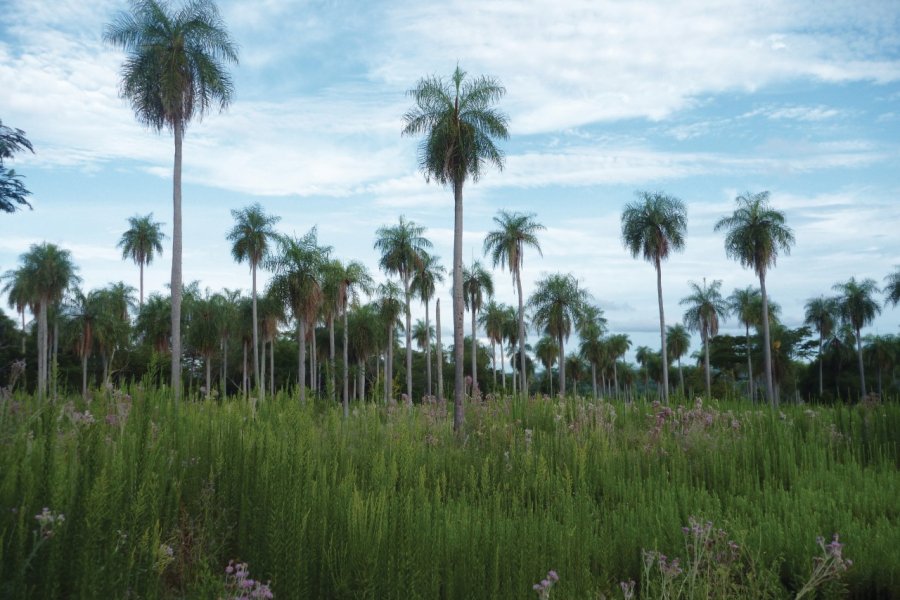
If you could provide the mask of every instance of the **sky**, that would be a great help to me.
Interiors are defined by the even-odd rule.
[[[403,217],[424,225],[446,267],[452,259],[453,191],[425,180],[417,168],[418,140],[401,136],[402,116],[412,105],[406,92],[425,76],[448,77],[458,64],[471,75],[496,76],[507,90],[499,105],[510,117],[504,167],[465,187],[464,255],[467,262],[482,257],[482,241],[499,209],[532,213],[547,229],[539,236],[544,255],[526,253],[522,282],[527,295],[547,273],[573,273],[604,310],[612,332],[628,333],[635,345],[660,346],[654,267],[630,256],[622,246],[620,216],[638,190],[663,191],[684,200],[689,214],[686,248],[662,265],[667,324],[680,321],[689,281],[721,280],[724,292],[758,283],[753,274],[725,256],[722,234],[712,231],[716,221],[732,212],[737,194],[767,190],[795,233],[796,245],[767,276],[767,288],[789,327],[802,325],[804,302],[852,276],[882,281],[900,261],[900,3],[891,0],[805,1],[596,0],[318,1],[219,1],[222,16],[240,49],[233,105],[188,126],[184,146],[184,278],[212,290],[250,288],[249,268],[232,260],[226,234],[233,222],[230,211],[257,202],[280,219],[278,230],[301,235],[314,226],[337,258],[362,261],[380,282],[374,231]],[[129,5],[121,0],[0,0],[0,117],[4,125],[24,129],[36,152],[17,156],[10,166],[25,176],[34,209],[0,216],[0,273],[12,269],[31,244],[47,241],[71,250],[86,290],[121,280],[138,287],[138,269],[115,248],[131,216],[151,213],[172,233],[172,135],[143,128],[118,92],[123,53],[102,42],[103,26]],[[164,251],[146,270],[145,288],[164,292],[170,273],[170,238]],[[898,333],[900,308],[886,307],[867,333]],[[509,273],[494,269],[496,299],[513,305],[517,299]],[[451,339],[450,291],[440,287],[445,340]],[[722,325],[722,333],[743,333],[732,318]],[[423,308],[414,305],[413,319],[424,317]]]

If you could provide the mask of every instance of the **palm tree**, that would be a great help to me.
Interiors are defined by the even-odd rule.
[[[892,335],[878,335],[874,336],[867,336],[866,343],[865,352],[871,364],[877,370],[878,393],[880,397],[883,397],[883,372],[887,369],[889,373],[894,365],[897,358],[897,352],[898,346],[896,337]]]
[[[352,302],[358,302],[360,290],[368,295],[372,292],[373,281],[365,266],[356,261],[351,261],[345,265],[341,263],[341,277],[339,289],[339,302],[338,307],[343,317],[343,394],[342,398],[344,417],[349,416],[349,366],[348,337],[349,333],[348,318],[348,305]]]
[[[503,333],[503,328],[506,317],[507,307],[501,303],[498,303],[492,299],[487,304],[482,312],[479,322],[484,329],[487,336],[491,344],[493,379],[493,387],[496,392],[497,386],[496,349],[497,344],[501,344],[501,362],[502,384],[504,392],[506,385],[505,368],[502,349]]]
[[[237,221],[226,237],[232,244],[232,257],[239,263],[247,261],[250,267],[252,279],[253,341],[254,381],[262,400],[264,396],[264,383],[260,378],[259,335],[257,280],[257,268],[268,255],[271,241],[276,238],[277,234],[273,227],[281,218],[265,214],[260,204],[256,203],[241,210],[232,210],[231,215]]]
[[[413,401],[412,382],[411,301],[411,282],[413,275],[423,267],[425,254],[432,244],[424,235],[426,228],[406,219],[402,215],[397,225],[380,227],[376,233],[375,249],[381,252],[380,266],[386,273],[399,275],[403,284],[405,302],[406,330],[406,362],[407,394],[409,402]]]
[[[528,304],[533,313],[532,319],[536,326],[542,328],[547,334],[556,338],[559,348],[559,393],[564,397],[566,392],[565,369],[565,350],[564,345],[572,330],[573,325],[579,322],[583,309],[591,297],[573,275],[552,274],[537,282],[536,289],[529,299]]]
[[[466,73],[457,66],[449,82],[436,77],[422,78],[408,94],[415,100],[415,106],[404,115],[403,135],[425,134],[419,148],[419,164],[427,180],[433,179],[443,185],[452,185],[454,194],[453,307],[455,372],[454,401],[454,431],[459,432],[463,424],[463,393],[464,387],[463,364],[463,318],[464,308],[462,282],[463,185],[469,177],[476,183],[480,178],[487,162],[502,170],[504,159],[494,140],[508,138],[507,117],[493,106],[505,95],[505,90],[496,78],[482,76],[469,80],[465,79]]]
[[[140,268],[140,306],[143,307],[144,291],[144,266],[152,263],[155,253],[162,254],[162,239],[166,236],[160,231],[163,223],[153,221],[153,214],[142,216],[135,216],[128,219],[129,229],[124,232],[117,246],[122,249],[122,259],[132,259]]]
[[[874,320],[875,316],[881,313],[881,308],[874,297],[879,291],[874,280],[869,278],[859,281],[852,277],[847,282],[835,284],[832,288],[840,293],[837,302],[839,314],[844,323],[852,327],[855,332],[860,380],[861,398],[866,399],[866,390],[863,360],[861,329]]]
[[[322,279],[322,293],[321,316],[325,323],[328,330],[329,350],[329,356],[327,372],[329,383],[328,387],[331,391],[331,397],[333,401],[336,390],[334,378],[335,364],[335,318],[341,310],[341,290],[343,283],[343,265],[339,259],[330,259],[323,266],[321,275]]]
[[[393,378],[393,359],[394,333],[398,325],[399,317],[403,310],[403,304],[400,299],[401,291],[399,287],[394,281],[389,280],[378,286],[378,308],[383,327],[386,331],[385,370],[385,391],[384,402],[386,403],[392,398]]]
[[[561,354],[559,345],[552,335],[545,335],[539,339],[535,346],[535,355],[544,367],[550,388],[550,394],[552,397],[552,366],[557,361]]]
[[[129,100],[138,120],[156,131],[171,129],[174,135],[172,273],[171,279],[172,383],[175,399],[181,398],[181,366],[182,222],[182,142],[185,129],[195,115],[199,120],[215,104],[223,111],[232,99],[233,85],[225,64],[237,64],[237,51],[212,0],[192,0],[176,11],[158,0],[132,0],[131,13],[121,12],[105,29],[103,35],[105,41],[124,50],[127,56],[122,68],[121,96]]]
[[[40,244],[33,244],[28,251],[20,256],[21,265],[20,273],[16,276],[28,298],[29,305],[36,307],[38,320],[38,395],[42,400],[45,396],[49,379],[48,356],[49,335],[48,328],[48,312],[51,306],[60,302],[66,290],[80,281],[76,273],[77,267],[73,264],[70,252],[52,244],[44,242]]]
[[[383,336],[381,328],[377,305],[371,303],[354,307],[349,313],[347,328],[349,332],[348,340],[350,348],[357,362],[357,374],[358,378],[357,391],[357,397],[362,401],[365,397],[365,365],[367,359],[378,351]]]
[[[411,284],[411,289],[423,302],[425,306],[425,324],[426,328],[430,327],[429,317],[430,313],[429,304],[435,293],[437,283],[444,283],[444,268],[440,265],[438,257],[428,253],[423,253],[421,257],[421,267],[415,271]],[[431,344],[426,347],[426,395],[432,396],[432,385]]]
[[[463,272],[463,290],[466,308],[471,311],[472,341],[471,365],[472,385],[472,391],[473,397],[478,389],[476,361],[477,351],[477,338],[476,323],[478,314],[482,307],[485,297],[491,298],[494,292],[492,275],[484,269],[480,262],[475,260],[470,268],[465,268]]]
[[[601,308],[586,304],[579,313],[577,323],[578,333],[581,340],[581,353],[591,366],[593,397],[597,397],[596,369],[598,365],[603,365],[607,360],[609,355],[607,344],[602,338],[606,331],[607,321]]]
[[[484,241],[484,254],[491,256],[493,267],[504,266],[511,272],[518,296],[518,338],[520,346],[520,359],[525,360],[524,346],[526,342],[525,329],[524,300],[521,279],[521,271],[526,247],[534,249],[542,256],[542,251],[536,234],[546,228],[534,220],[535,215],[500,210],[493,220],[499,228],[488,233]],[[524,365],[520,365],[521,389],[527,391],[526,370]]]
[[[765,282],[768,269],[775,266],[779,252],[789,255],[791,247],[795,242],[792,230],[786,226],[784,213],[771,208],[769,204],[769,191],[764,191],[756,194],[746,193],[736,198],[737,207],[732,215],[719,220],[715,226],[715,231],[726,230],[725,247],[727,256],[736,260],[746,267],[753,268],[759,278],[762,303],[763,342],[764,352],[764,366],[766,373],[767,396],[773,407],[776,403],[773,382],[771,346],[769,328],[768,298]]]
[[[634,259],[640,255],[654,266],[657,276],[657,283],[661,345],[661,356],[667,357],[661,271],[661,263],[669,257],[670,251],[680,251],[684,249],[687,226],[687,212],[684,203],[678,198],[659,192],[652,193],[637,191],[638,201],[626,205],[621,218],[623,243]],[[664,402],[668,403],[669,394],[668,383],[668,368],[662,368],[662,393]]]
[[[264,388],[267,374],[269,378],[269,390],[274,398],[275,392],[275,370],[274,353],[278,330],[278,324],[286,319],[285,305],[287,304],[281,294],[281,290],[270,286],[266,293],[260,300],[259,314],[260,318],[260,327],[262,343],[261,370],[261,378]],[[267,343],[269,347],[269,368],[268,373],[265,367],[266,363],[265,350]]]
[[[896,268],[894,272],[885,277],[886,284],[885,285],[884,292],[886,296],[886,303],[888,302],[896,306],[900,303],[900,265],[894,267]]]
[[[838,308],[834,298],[827,298],[823,296],[807,300],[805,307],[805,324],[812,326],[819,335],[818,353],[819,373],[819,396],[823,396],[823,348],[825,339],[830,337],[834,328],[836,319],[838,315]]]
[[[4,160],[13,158],[16,153],[25,150],[33,151],[32,143],[25,137],[25,131],[4,126],[0,119],[0,211],[11,213],[17,210],[17,204],[31,207],[26,198],[32,193],[21,183],[21,176],[11,169],[7,169],[3,164]]]
[[[74,343],[74,351],[81,361],[82,371],[82,397],[87,400],[87,374],[88,360],[92,353],[94,343],[93,336],[93,328],[98,312],[96,304],[93,300],[92,293],[86,294],[79,288],[75,287],[66,306],[66,311],[76,328]]]
[[[157,293],[152,293],[148,298],[145,305],[137,316],[136,325],[137,330],[142,334],[144,340],[152,346],[154,353],[163,354],[169,350],[169,340],[171,332],[171,300]]]
[[[309,325],[314,325],[321,301],[321,268],[330,249],[318,245],[316,228],[314,228],[301,238],[282,236],[276,237],[277,249],[266,261],[266,268],[274,273],[269,286],[285,305],[289,307],[297,325],[298,361],[298,385],[300,389],[300,399],[303,403],[306,398],[306,345]]]
[[[654,356],[652,349],[646,346],[640,346],[636,348],[635,359],[642,368],[645,376],[645,387],[649,390],[649,368]]]
[[[207,289],[206,297],[198,298],[191,303],[191,312],[187,335],[188,341],[192,348],[203,357],[205,370],[205,395],[208,399],[212,393],[211,380],[211,368],[212,358],[219,344],[220,324],[219,320],[220,314],[217,309],[216,302]]]
[[[707,398],[711,398],[711,381],[709,355],[709,347],[711,338],[718,334],[720,320],[724,320],[728,313],[728,306],[720,291],[722,280],[714,280],[708,287],[704,278],[703,284],[699,285],[695,282],[689,282],[690,294],[681,300],[679,304],[688,306],[683,318],[685,324],[689,330],[699,331],[704,347],[704,362]]]
[[[33,313],[36,313],[36,308],[34,307],[30,293],[27,287],[27,275],[21,268],[5,272],[1,279],[6,280],[1,292],[6,294],[9,307],[15,309],[21,318],[22,335],[21,336],[21,352],[24,358],[26,351],[26,343],[27,335],[26,330],[25,313],[26,309],[31,309]]]
[[[627,352],[631,348],[632,342],[627,334],[616,334],[609,337],[607,341],[607,348],[613,364],[613,368],[614,384],[617,398],[619,394],[618,371],[618,362]]]
[[[679,379],[679,385],[682,396],[685,396],[685,390],[681,359],[684,356],[688,353],[690,346],[690,336],[686,328],[679,323],[672,326],[667,326],[667,348],[670,359],[676,360],[678,365]]]
[[[518,345],[519,333],[519,324],[518,313],[516,309],[510,306],[505,308],[505,313],[503,317],[502,331],[501,358],[505,352],[503,344],[506,344],[509,351],[510,361],[510,365],[513,372],[511,377],[512,387],[512,394],[515,396],[517,392],[517,381],[521,382],[521,378],[516,374],[517,368],[515,364],[515,359],[518,353],[520,360],[520,364],[523,353],[522,348]],[[527,389],[523,388],[520,392],[527,395]],[[518,368],[521,369],[521,363]]]
[[[741,289],[736,287],[727,300],[730,311],[745,327],[746,352],[748,375],[748,396],[752,402],[754,398],[753,387],[753,375],[749,329],[751,325],[761,324],[761,298],[759,290],[751,286]]]
[[[226,288],[213,296],[214,308],[217,315],[216,319],[219,324],[219,338],[222,354],[222,360],[220,382],[220,393],[224,399],[227,392],[228,352],[228,342],[232,335],[239,329],[236,324],[239,320],[239,302],[241,298],[241,290],[230,290]]]
[[[94,334],[103,365],[103,383],[109,383],[113,370],[113,366],[116,352],[126,347],[129,341],[131,328],[129,310],[135,308],[134,294],[135,288],[121,282],[107,286],[94,292],[94,301],[97,305],[98,318],[94,326]]]

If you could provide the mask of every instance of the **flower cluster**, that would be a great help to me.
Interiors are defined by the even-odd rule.
[[[628,582],[622,581],[619,584],[623,594],[624,600],[633,600],[635,596],[635,588],[636,582],[633,580],[629,580]]]
[[[73,424],[78,425],[93,425],[96,421],[90,410],[85,410],[84,412],[80,412],[74,411],[70,413],[70,418]]]
[[[546,578],[533,586],[533,588],[541,600],[547,600],[550,596],[550,589],[559,581],[559,577],[555,570],[550,570],[547,574]]]
[[[836,581],[852,566],[853,561],[843,557],[843,545],[839,540],[839,535],[835,533],[831,542],[826,545],[824,537],[819,536],[816,540],[817,544],[821,550],[822,554],[813,558],[813,569],[810,577],[798,593],[795,599],[799,599],[813,592],[828,581]]]
[[[231,559],[225,569],[226,579],[225,587],[226,593],[226,600],[242,600],[271,599],[275,597],[270,587],[270,582],[263,583],[257,580],[250,578],[249,568],[247,562],[236,562]]]
[[[40,534],[42,538],[47,539],[53,537],[55,530],[64,524],[65,518],[64,513],[57,513],[44,506],[40,514],[34,516],[38,522],[40,530]]]

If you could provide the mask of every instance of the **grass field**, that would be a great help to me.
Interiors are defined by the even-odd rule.
[[[269,583],[276,598],[537,598],[622,598],[621,582],[636,580],[635,597],[762,597],[793,598],[811,575],[818,537],[839,533],[844,555],[854,562],[841,579],[819,588],[823,596],[900,598],[900,407],[896,404],[824,407],[786,406],[778,410],[732,403],[665,407],[639,402],[632,405],[576,399],[494,400],[467,407],[465,434],[460,439],[451,432],[451,417],[441,405],[404,406],[357,405],[345,421],[338,406],[281,395],[255,409],[243,401],[173,403],[163,392],[100,393],[89,405],[79,399],[40,406],[29,396],[4,400],[0,414],[0,597],[59,598],[241,598],[233,589],[252,578]],[[733,553],[691,562],[697,528],[709,520]],[[224,571],[230,560],[247,562],[250,575],[239,580]],[[533,590],[551,569],[560,577],[552,588]],[[658,562],[651,550],[667,555],[666,571]],[[248,587],[258,598],[267,596],[263,587]],[[672,557],[680,557],[680,568],[671,570]]]

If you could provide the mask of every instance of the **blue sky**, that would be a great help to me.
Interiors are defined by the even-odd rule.
[[[679,321],[688,280],[722,279],[725,292],[755,283],[753,275],[725,257],[721,235],[712,231],[715,221],[729,213],[738,192],[768,190],[794,229],[798,245],[770,274],[767,286],[789,327],[801,324],[805,300],[852,276],[882,280],[900,260],[900,4],[889,0],[816,2],[598,1],[295,2],[220,2],[223,17],[241,48],[241,65],[234,69],[237,97],[227,113],[211,115],[188,129],[184,153],[184,276],[211,288],[249,288],[249,271],[231,260],[225,235],[232,222],[229,210],[257,202],[281,218],[281,231],[303,233],[314,225],[339,258],[363,260],[378,277],[374,230],[402,215],[427,226],[436,251],[449,266],[452,237],[451,191],[426,182],[416,168],[416,140],[400,137],[402,115],[411,103],[404,93],[423,75],[448,75],[458,63],[470,73],[495,75],[508,89],[501,106],[511,116],[506,168],[465,189],[465,258],[480,257],[482,239],[498,209],[533,212],[548,229],[542,236],[543,256],[525,256],[525,293],[541,275],[556,271],[575,274],[604,308],[612,331],[629,333],[636,344],[659,346],[653,267],[629,256],[620,244],[620,211],[638,189],[663,190],[686,201],[689,214],[687,248],[664,265],[663,278],[667,322]],[[13,161],[33,192],[33,210],[0,217],[0,272],[12,268],[31,243],[47,240],[71,249],[87,288],[122,280],[137,286],[137,269],[114,248],[130,216],[152,212],[170,231],[172,139],[141,127],[117,92],[121,53],[101,43],[102,26],[128,4],[117,0],[6,0],[0,31],[0,120],[26,131],[37,152]],[[145,272],[148,290],[163,290],[171,268],[169,247]],[[897,333],[900,309],[886,308],[869,332]],[[497,270],[494,277],[499,301],[515,302],[510,276]],[[732,319],[722,332],[740,330]],[[449,310],[449,289],[440,291]]]

